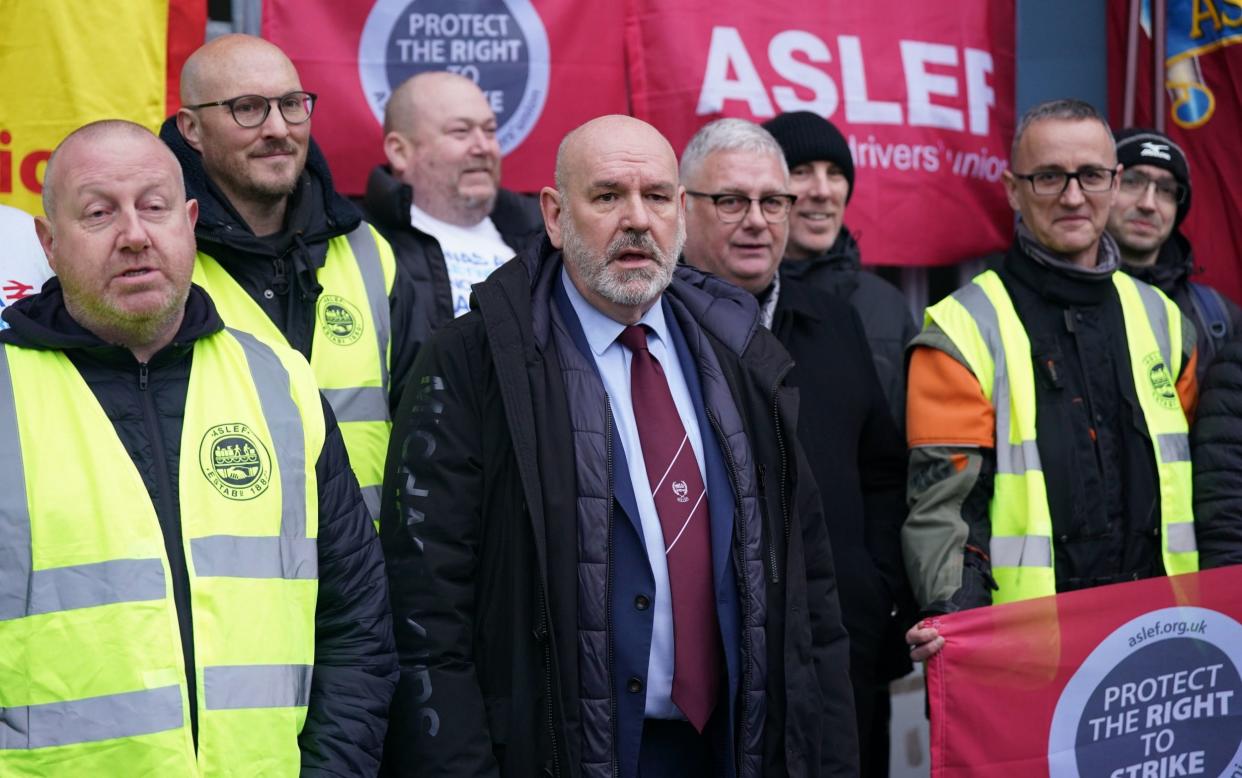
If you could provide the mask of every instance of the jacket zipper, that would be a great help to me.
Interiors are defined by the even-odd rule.
[[[785,543],[787,548],[790,540],[791,528],[791,513],[788,499],[787,486],[789,480],[787,447],[784,440],[779,404],[779,388],[792,366],[786,366],[779,373],[771,391],[774,428],[780,459],[780,504],[781,508]]]
[[[607,503],[606,522],[608,557],[605,581],[606,633],[606,650],[610,692],[610,723],[613,743],[610,756],[613,777],[619,776],[619,764],[616,756],[618,739],[616,727],[617,717],[617,707],[616,690],[612,670],[614,661],[613,650],[613,635],[612,578],[615,568],[615,559],[613,495],[614,486],[613,477],[612,438],[613,417],[610,398],[605,392],[606,412],[606,422],[605,441],[607,484]]]
[[[741,710],[738,725],[738,734],[735,745],[735,771],[740,772],[743,761],[743,750],[744,738],[740,735],[748,720],[750,673],[752,650],[750,635],[751,619],[749,585],[745,570],[744,550],[746,546],[745,520],[736,521],[741,514],[741,505],[736,464],[720,424],[713,411],[708,407],[706,413],[726,460],[734,499],[734,513],[739,540],[734,549],[736,570],[743,613],[742,626],[743,660],[741,690]]]
[[[545,692],[547,703],[547,721],[553,768],[553,776],[560,776],[559,757],[554,718],[553,673],[551,653],[551,645],[548,627],[550,620],[548,601],[542,582],[539,583],[539,618],[534,631],[535,638],[544,644],[544,670]]]
[[[771,522],[764,520],[764,526],[768,549],[767,557],[769,578],[770,582],[774,584],[779,583],[779,576]],[[758,472],[758,489],[761,507],[764,517],[767,513],[766,506],[766,482],[767,472],[764,464],[758,463],[756,467]]]

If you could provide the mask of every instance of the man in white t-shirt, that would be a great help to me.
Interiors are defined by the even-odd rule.
[[[44,282],[53,275],[35,232],[34,217],[19,209],[0,204],[0,308],[6,307],[20,299],[38,293]],[[8,328],[8,324],[0,317],[0,329]]]
[[[363,203],[369,221],[382,231],[395,250],[398,262],[416,282],[421,341],[438,326],[469,309],[470,288],[542,234],[542,222],[536,199],[500,189],[501,151],[496,137],[497,120],[487,97],[471,79],[445,72],[427,72],[412,77],[395,90],[386,107],[384,149],[389,164],[377,166],[371,173]]]

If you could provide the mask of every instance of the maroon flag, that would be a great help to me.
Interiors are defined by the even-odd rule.
[[[1203,267],[1203,275],[1195,278],[1216,287],[1236,301],[1242,301],[1242,167],[1239,142],[1242,125],[1242,48],[1233,44],[1242,43],[1242,7],[1232,0],[1168,0],[1166,13],[1165,80],[1165,130],[1188,155],[1193,191],[1192,207],[1182,228],[1192,243],[1197,266]],[[1111,0],[1109,7],[1110,115],[1115,127],[1120,127],[1124,116],[1125,59],[1130,0]],[[1135,121],[1136,126],[1153,127],[1153,29],[1150,0],[1143,1],[1140,18]]]
[[[1242,565],[1202,573],[1152,579],[961,612],[933,620],[947,642],[928,665],[928,693],[931,718],[932,775],[936,778],[970,778],[1001,775],[1070,778],[1129,778],[1242,775],[1242,595]]]

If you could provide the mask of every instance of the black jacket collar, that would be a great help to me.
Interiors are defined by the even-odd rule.
[[[1168,295],[1173,296],[1177,288],[1189,282],[1189,277],[1194,271],[1194,258],[1189,240],[1176,229],[1161,247],[1155,263],[1150,266],[1141,266],[1125,265],[1125,272],[1137,279],[1157,287]]]
[[[21,300],[4,310],[3,317],[10,327],[0,332],[0,342],[38,350],[79,351],[99,360],[129,364],[133,362],[133,355],[127,348],[106,342],[74,320],[65,306],[63,291],[58,278],[52,277],[38,294]],[[153,364],[175,359],[192,349],[194,342],[220,331],[224,325],[212,301],[205,291],[196,285],[191,285],[184,318],[173,341],[152,358]]]

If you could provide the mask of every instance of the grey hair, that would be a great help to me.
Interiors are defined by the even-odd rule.
[[[789,175],[788,165],[782,148],[772,135],[758,124],[739,118],[723,118],[710,122],[699,129],[686,146],[680,160],[680,178],[683,185],[692,178],[704,161],[713,154],[720,152],[746,152],[771,155],[778,160],[783,177],[788,181]]]
[[[1063,98],[1041,102],[1026,111],[1017,124],[1011,148],[1010,164],[1016,157],[1020,142],[1028,128],[1036,122],[1047,120],[1078,121],[1096,121],[1100,123],[1111,138],[1113,133],[1107,122],[1094,106],[1085,101],[1073,98]]]

